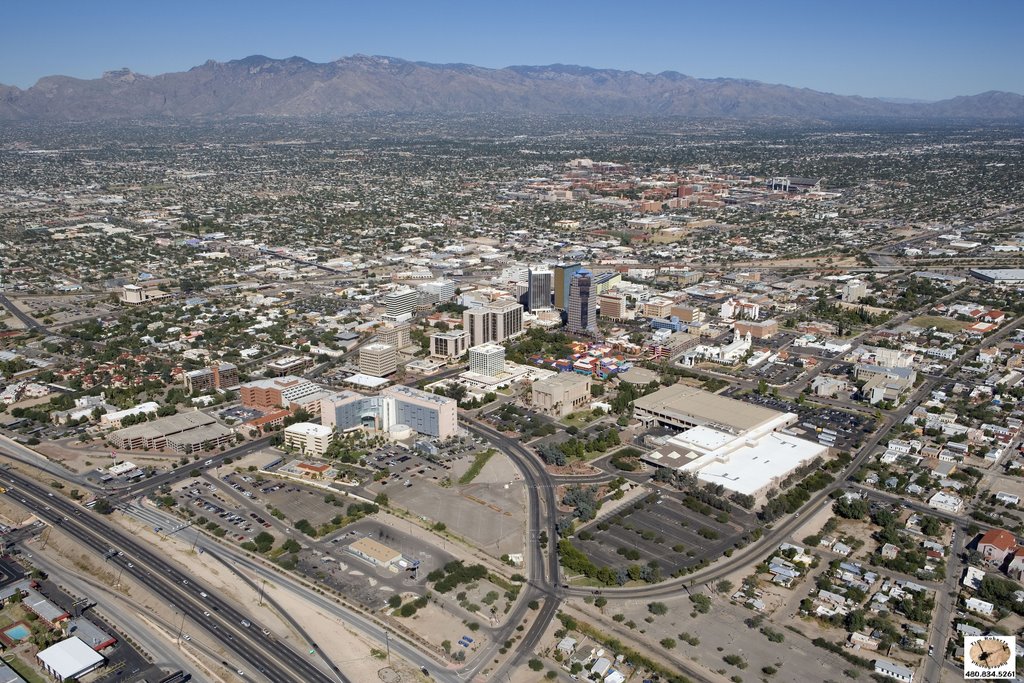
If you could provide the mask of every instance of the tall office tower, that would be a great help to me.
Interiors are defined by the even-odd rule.
[[[416,290],[406,289],[390,292],[385,295],[386,317],[393,322],[402,322],[411,318],[416,308],[419,297],[419,293]]]
[[[575,272],[570,283],[567,308],[568,320],[567,330],[572,333],[596,335],[597,330],[594,298],[591,291],[592,285],[592,273],[586,269]]]
[[[389,344],[376,342],[368,344],[360,349],[358,359],[360,372],[375,377],[384,377],[397,371],[397,349]]]
[[[560,310],[567,310],[570,286],[573,275],[582,269],[582,264],[558,264],[554,270],[554,307]]]
[[[553,274],[550,270],[544,269],[534,269],[530,268],[528,276],[528,292],[527,299],[528,309],[531,313],[538,311],[552,309],[552,304],[551,300],[553,283]]]
[[[523,306],[517,302],[508,300],[498,300],[464,311],[464,329],[469,335],[469,346],[475,346],[488,342],[501,342],[509,338],[519,335],[523,332]]]

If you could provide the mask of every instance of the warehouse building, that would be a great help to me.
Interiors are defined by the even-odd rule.
[[[64,681],[70,679],[79,679],[103,666],[107,660],[79,637],[71,637],[41,651],[37,655],[37,661],[48,674],[58,681]]]
[[[722,485],[728,491],[760,498],[798,468],[828,454],[827,446],[794,436],[782,430],[798,420],[797,414],[779,412],[683,385],[673,385],[634,401],[634,414],[649,425],[681,429],[680,433],[665,440],[658,449],[642,457],[648,464],[692,473],[702,482]]]

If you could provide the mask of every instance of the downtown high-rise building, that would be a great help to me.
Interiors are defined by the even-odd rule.
[[[528,273],[527,309],[532,312],[552,309],[553,272],[547,269],[535,269],[531,268]]]
[[[597,331],[595,304],[596,297],[592,293],[593,279],[590,270],[579,270],[573,274],[570,283],[567,306],[567,330],[571,333],[595,335]]]
[[[582,269],[582,264],[558,264],[554,270],[554,307],[563,311],[567,310],[570,284],[574,274]]]
[[[419,297],[419,291],[407,288],[400,290],[387,293],[384,298],[386,310],[384,318],[392,322],[403,322],[411,318],[416,309]]]
[[[523,305],[517,302],[508,300],[499,300],[474,308],[467,309],[463,314],[464,318],[463,328],[469,335],[469,347],[475,346],[489,342],[501,342],[524,332],[523,323]]]

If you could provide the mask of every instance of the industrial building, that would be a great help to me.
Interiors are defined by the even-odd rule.
[[[826,455],[828,446],[796,437],[782,430],[799,419],[795,413],[783,413],[683,385],[676,384],[634,401],[634,415],[647,424],[684,430],[665,440],[658,449],[642,457],[645,461],[657,467],[667,467],[683,472],[690,472],[703,482],[723,485],[726,490],[759,498],[798,468]]]
[[[300,422],[288,426],[283,431],[283,443],[285,447],[297,449],[303,454],[307,455],[324,456],[333,438],[333,430],[329,427],[307,422]]]
[[[361,373],[374,377],[383,377],[397,372],[397,348],[391,344],[376,342],[362,347],[359,351],[359,368]]]
[[[402,559],[402,554],[368,537],[363,537],[350,544],[347,548],[349,552],[375,566],[381,566],[390,568],[396,564]]]
[[[567,372],[534,382],[532,386],[532,401],[534,408],[548,415],[559,417],[563,417],[587,405],[591,400],[591,377],[571,372]]]
[[[980,280],[994,284],[1007,285],[1015,285],[1024,284],[1024,269],[1020,268],[1010,268],[1006,269],[970,269],[970,275]]]
[[[64,681],[70,679],[79,679],[103,666],[106,661],[104,657],[94,650],[79,637],[71,637],[37,653],[36,658],[41,667],[51,676],[58,681]]]
[[[340,392],[322,402],[322,424],[337,431],[359,428],[364,428],[379,431],[385,431],[396,425],[406,425],[414,431],[443,439],[455,436],[457,429],[457,401],[402,385],[386,387],[378,396],[367,396],[349,391]]]

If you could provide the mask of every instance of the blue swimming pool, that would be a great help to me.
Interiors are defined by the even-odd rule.
[[[31,632],[29,628],[22,624],[16,624],[3,630],[3,633],[12,640],[17,641],[26,640],[31,636]]]

